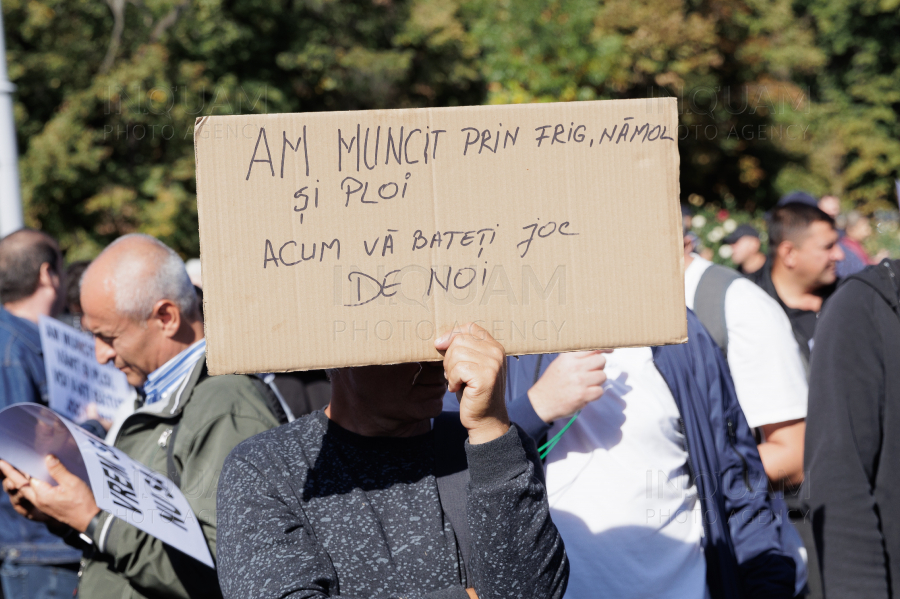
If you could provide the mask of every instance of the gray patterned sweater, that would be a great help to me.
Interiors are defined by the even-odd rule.
[[[568,563],[560,535],[550,518],[546,495],[516,429],[487,444],[465,446],[470,478],[466,504],[472,549],[471,580],[466,580],[453,529],[442,513],[435,476],[433,433],[407,438],[363,437],[339,427],[319,411],[289,424],[256,436],[240,444],[226,460],[218,493],[218,573],[225,599],[271,598],[416,599],[467,599],[466,586],[474,587],[480,599],[509,598],[546,599],[563,597],[568,576]]]

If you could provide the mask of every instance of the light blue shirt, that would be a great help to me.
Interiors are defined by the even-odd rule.
[[[176,392],[184,380],[192,370],[198,361],[204,356],[206,348],[206,342],[204,337],[178,354],[156,370],[149,374],[143,386],[145,397],[144,405],[148,406],[162,400],[168,400],[172,393]]]

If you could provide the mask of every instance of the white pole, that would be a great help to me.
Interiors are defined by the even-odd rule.
[[[7,78],[4,32],[3,28],[2,9],[0,9],[0,238],[23,227],[23,217],[18,166],[18,160],[12,95],[16,88]]]

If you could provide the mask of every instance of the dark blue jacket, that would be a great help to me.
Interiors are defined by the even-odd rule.
[[[766,477],[752,433],[739,406],[728,367],[722,354],[692,312],[688,310],[688,344],[652,348],[655,365],[670,388],[681,415],[691,470],[702,503],[705,533],[703,543],[707,565],[707,582],[712,599],[764,598],[792,598],[795,592],[796,564],[782,540],[782,521],[768,494]],[[556,355],[509,357],[507,388],[510,418],[537,440],[546,434],[549,427],[534,413],[526,393]]]
[[[33,402],[47,404],[47,388],[43,358],[38,327],[34,323],[17,317],[0,307],[0,382],[0,409],[22,402]],[[65,564],[78,562],[82,553],[71,548],[58,537],[49,532],[44,524],[28,520],[14,512],[6,493],[0,495],[0,559],[8,557],[19,563],[48,564]]]

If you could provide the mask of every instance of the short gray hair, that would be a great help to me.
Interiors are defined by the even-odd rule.
[[[118,238],[103,251],[107,251],[127,240],[140,239],[154,246],[158,251],[140,255],[129,255],[118,263],[115,268],[112,288],[117,312],[121,313],[137,321],[145,321],[149,319],[157,302],[164,299],[172,301],[186,318],[195,318],[199,316],[198,298],[194,287],[186,271],[184,262],[180,256],[166,245],[154,237],[143,234],[130,234]]]

